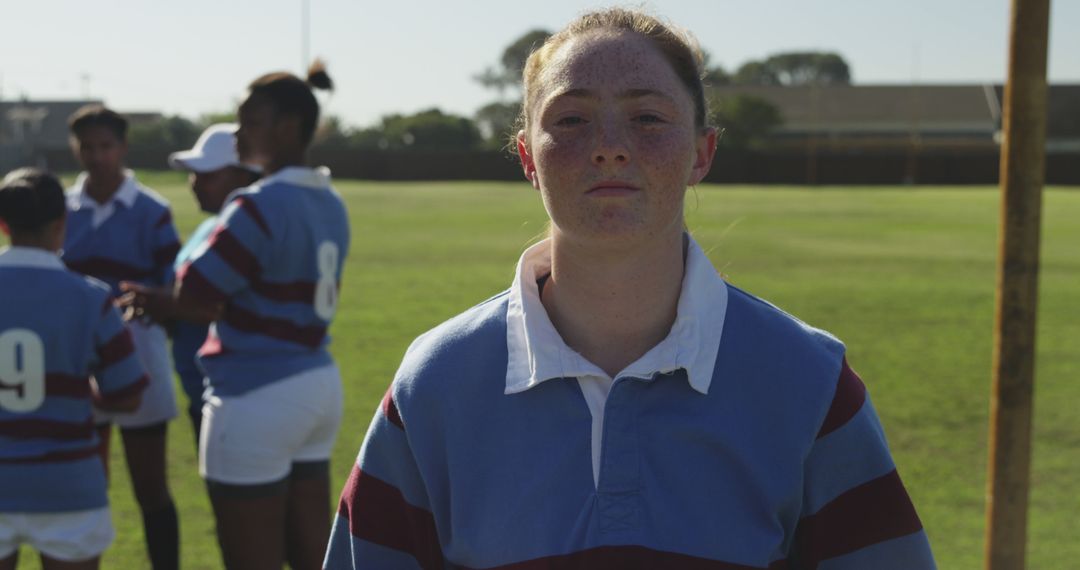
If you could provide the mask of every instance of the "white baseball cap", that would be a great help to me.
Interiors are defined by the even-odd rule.
[[[258,168],[240,162],[236,150],[236,133],[238,125],[229,123],[211,125],[201,135],[191,150],[176,152],[171,154],[168,160],[170,165],[173,169],[192,171],[198,173],[210,172],[230,166],[240,167],[258,173]]]

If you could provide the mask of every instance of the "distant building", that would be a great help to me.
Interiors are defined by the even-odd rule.
[[[96,100],[44,101],[22,100],[18,101],[0,101],[0,170],[7,171],[19,166],[32,166],[49,167],[50,158],[59,153],[69,153],[67,119],[78,109],[87,104],[102,103]]]
[[[68,119],[76,111],[86,104],[103,104],[100,100],[39,101],[30,100],[0,101],[0,174],[20,166],[35,166],[57,170],[70,170],[75,168],[68,142]],[[132,125],[151,123],[161,120],[161,113],[124,113]]]
[[[712,88],[712,96],[717,99],[741,95],[757,97],[771,102],[780,112],[784,123],[769,136],[769,146],[776,150],[804,150],[810,147],[822,152],[866,153],[907,151],[996,152],[1000,137],[1003,90],[1002,85],[912,85],[799,86],[795,87],[758,86],[725,86]],[[1080,85],[1051,85],[1048,91],[1047,148],[1049,152],[1080,152]]]

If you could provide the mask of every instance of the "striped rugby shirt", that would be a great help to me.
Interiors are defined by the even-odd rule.
[[[126,177],[120,188],[106,204],[98,204],[85,191],[86,173],[81,175],[67,193],[68,219],[62,258],[69,268],[77,272],[94,277],[108,284],[116,297],[120,294],[118,286],[120,281],[131,281],[154,287],[170,286],[174,278],[172,263],[181,247],[167,201],[152,191],[138,183],[131,171],[126,171]]]
[[[131,338],[113,304],[107,284],[69,272],[55,254],[40,249],[13,247],[0,253],[0,377],[0,512],[62,512],[99,508],[107,505],[105,472],[97,451],[98,439],[92,420],[91,378],[93,374],[103,400],[124,400],[146,388],[148,380],[135,354]]]
[[[172,327],[172,354],[175,370],[180,378],[182,387],[189,399],[189,412],[197,412],[201,409],[205,377],[197,362],[197,352],[204,342],[207,336],[209,325],[181,320],[175,320]],[[217,224],[217,216],[211,216],[202,222],[191,235],[178,253],[173,266],[177,272],[189,261],[195,251],[199,250],[210,236]]]
[[[860,379],[846,363],[844,346],[837,339],[724,282],[691,239],[678,314],[668,338],[615,378],[601,401],[601,426],[590,407],[598,396],[584,379],[597,370],[564,345],[540,305],[536,282],[544,269],[528,266],[536,246],[523,255],[513,287],[421,336],[412,344],[372,423],[341,498],[325,562],[327,568],[536,568],[867,569],[921,570],[935,567],[925,532],[895,469],[879,422]]]
[[[235,193],[219,215],[219,223],[207,241],[180,270],[179,277],[185,290],[206,303],[227,302],[222,318],[211,324],[206,341],[199,351],[199,360],[214,395],[235,396],[304,371],[332,364],[327,330],[336,311],[338,288],[349,243],[349,224],[343,201],[331,185],[328,170],[292,167],[274,173],[248,188]]]

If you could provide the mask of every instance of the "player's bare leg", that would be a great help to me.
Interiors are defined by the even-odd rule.
[[[231,569],[243,569],[282,568],[285,550],[280,538],[285,527],[287,491],[283,484],[249,487],[209,483],[211,501],[215,515],[218,539],[225,567]],[[272,486],[272,494],[266,495],[263,491]]]
[[[154,570],[171,570],[179,567],[179,543],[177,515],[169,490],[166,475],[166,426],[162,424],[154,427],[121,430],[127,465],[135,495],[143,517],[145,535],[149,556]]]
[[[86,560],[73,562],[54,559],[41,554],[41,561],[43,570],[98,570],[100,563],[100,557],[96,557]]]
[[[329,478],[328,462],[321,461],[308,463],[294,463],[292,476],[290,476],[286,522],[286,554],[290,567],[294,570],[321,569],[330,533]]]

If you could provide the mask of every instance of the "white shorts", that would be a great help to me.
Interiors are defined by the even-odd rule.
[[[0,559],[6,558],[15,552],[21,544],[28,544],[49,558],[67,562],[85,561],[101,555],[113,541],[114,533],[109,506],[97,509],[57,513],[0,513]]]
[[[336,363],[297,374],[237,396],[209,396],[203,407],[200,446],[200,474],[209,481],[235,485],[258,485],[280,481],[288,476],[294,462],[321,461],[329,459],[342,416],[342,391],[340,374]]]
[[[137,356],[149,376],[149,386],[143,391],[140,405],[134,412],[128,413],[107,412],[94,409],[95,424],[114,423],[123,428],[136,428],[149,426],[168,421],[178,415],[173,384],[173,372],[167,336],[162,326],[135,321],[129,321],[127,325],[131,333]]]

